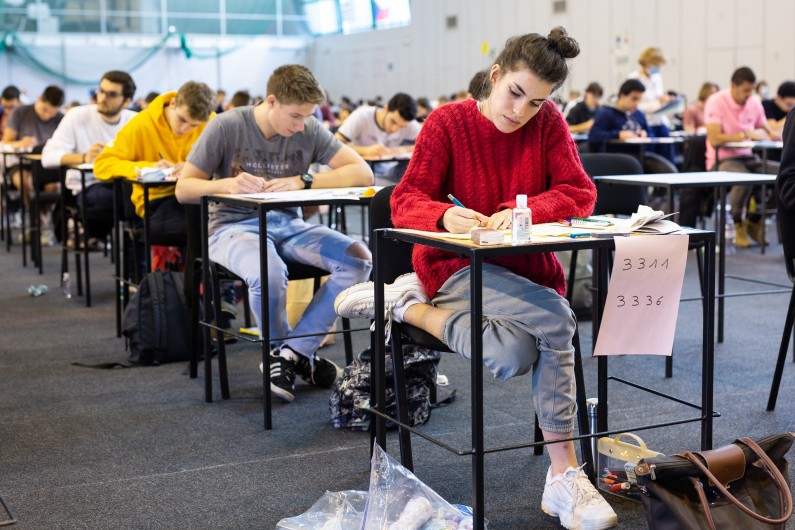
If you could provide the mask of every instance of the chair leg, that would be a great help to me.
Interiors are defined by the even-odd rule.
[[[786,356],[789,345],[790,335],[793,329],[793,324],[795,324],[795,286],[793,290],[788,308],[785,326],[782,337],[779,353],[775,370],[768,403],[767,408],[768,411],[773,411],[775,408]]]
[[[190,322],[191,346],[191,357],[189,363],[189,377],[193,379],[197,378],[198,373],[199,347],[202,343],[202,329],[204,326],[199,325],[199,320],[203,314],[202,308],[201,283],[201,274],[202,276],[201,263],[199,260],[195,260],[193,265],[194,269],[193,284],[191,287],[191,318]]]
[[[229,391],[228,376],[224,338],[222,331],[216,331],[215,335],[216,339],[216,345],[218,352],[218,365],[222,399],[229,399],[230,395]],[[215,325],[220,327],[223,317],[221,305],[220,280],[217,266],[212,263],[210,265],[212,304]],[[206,380],[205,385],[211,384],[211,375],[212,354],[205,361],[205,376]]]
[[[404,368],[404,360],[402,342],[398,325],[393,324],[392,334],[391,338],[392,344],[392,357],[394,390],[397,412],[397,420],[405,424],[409,424],[407,395]],[[413,459],[410,436],[410,432],[401,427],[398,427],[399,440],[402,465],[408,470],[413,471]]]
[[[349,366],[353,361],[353,351],[352,340],[350,330],[350,320],[346,318],[341,319],[342,322],[343,338],[345,353],[346,366]]]

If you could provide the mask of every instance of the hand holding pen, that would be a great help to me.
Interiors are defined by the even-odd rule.
[[[473,210],[467,208],[451,194],[447,196],[455,206],[447,210],[443,217],[443,225],[445,229],[451,233],[465,233],[477,226],[484,226],[489,221],[489,217]]]

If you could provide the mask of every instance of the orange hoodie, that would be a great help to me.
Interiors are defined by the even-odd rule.
[[[169,92],[161,95],[152,101],[149,107],[136,115],[118,132],[113,142],[108,144],[94,162],[94,175],[99,179],[105,181],[121,178],[136,181],[136,168],[152,167],[163,158],[176,164],[186,160],[192,146],[206,126],[206,122],[185,135],[177,136],[173,134],[167,122],[164,112],[165,107],[175,98],[177,92]],[[134,186],[131,199],[139,216],[143,218],[143,192],[141,186]],[[173,195],[175,186],[165,186],[150,189],[150,201]],[[210,119],[215,115],[211,114]]]

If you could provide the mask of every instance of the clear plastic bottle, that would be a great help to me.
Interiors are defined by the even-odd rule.
[[[516,207],[512,212],[511,241],[514,245],[530,243],[532,230],[532,212],[527,206],[527,195],[523,194],[516,195]]]
[[[69,272],[64,272],[62,278],[62,286],[64,297],[71,300],[72,296],[71,281]]]
[[[728,255],[734,254],[736,250],[735,244],[736,230],[735,221],[734,223],[733,217],[729,211],[726,212],[725,231],[726,250],[725,254]]]

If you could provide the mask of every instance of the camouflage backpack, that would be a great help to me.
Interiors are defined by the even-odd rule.
[[[368,408],[370,400],[370,352],[369,347],[344,370],[342,377],[335,384],[330,400],[331,423],[335,428],[362,431],[369,431],[371,416]],[[409,425],[425,424],[430,418],[432,390],[435,388],[438,363],[441,356],[439,352],[411,345],[403,345],[404,362],[408,401]],[[386,355],[386,411],[392,418],[396,418],[397,412],[392,373],[391,355]],[[395,424],[387,421],[387,428],[396,428]]]

